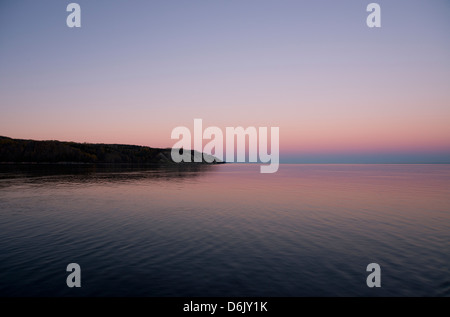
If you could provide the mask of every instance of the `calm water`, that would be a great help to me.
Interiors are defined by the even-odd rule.
[[[0,296],[450,296],[450,165],[282,165],[276,174],[260,174],[258,165],[229,165],[192,167],[187,169],[32,166],[0,166]],[[72,262],[80,264],[82,272],[82,288],[72,290],[66,286],[66,265]],[[371,289],[366,286],[366,265],[372,262],[382,265],[381,288]]]

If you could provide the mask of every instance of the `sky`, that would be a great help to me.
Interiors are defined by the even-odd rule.
[[[171,130],[179,126],[193,127],[194,118],[202,118],[204,127],[280,127],[280,161],[290,163],[450,163],[450,0],[411,0],[377,1],[381,8],[381,28],[369,28],[366,23],[368,1],[360,0],[172,0],[132,1],[118,0],[74,1],[81,6],[81,28],[68,28],[66,6],[72,1],[54,0],[0,0],[0,135],[25,139],[72,141],[78,142],[134,144],[156,147],[172,147]]]

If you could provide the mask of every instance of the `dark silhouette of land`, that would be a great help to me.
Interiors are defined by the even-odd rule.
[[[153,148],[144,146],[111,144],[96,144],[54,141],[43,141],[16,139],[0,136],[0,163],[97,163],[120,164],[176,164],[171,157],[171,148],[167,149]],[[194,162],[194,156],[200,155],[200,153],[192,150],[183,150],[191,153],[191,161]],[[223,163],[217,159],[213,164]],[[195,164],[193,163],[181,163],[184,164]],[[207,163],[204,161],[200,163]]]

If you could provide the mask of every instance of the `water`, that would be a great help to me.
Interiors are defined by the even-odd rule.
[[[80,166],[0,166],[0,296],[450,296],[450,165],[281,165],[278,174],[260,174],[258,165],[227,164],[214,166],[123,168]],[[66,265],[73,262],[81,266],[82,288],[66,287]],[[373,261],[381,266],[381,288],[367,288],[366,283],[366,266]]]

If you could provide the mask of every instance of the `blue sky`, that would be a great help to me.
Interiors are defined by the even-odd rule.
[[[0,135],[18,138],[70,140],[80,142],[126,143],[162,147],[172,147],[171,130],[180,125],[191,126],[194,118],[202,118],[207,126],[280,126],[280,148],[282,161],[342,163],[391,162],[419,163],[450,162],[450,47],[450,2],[441,0],[425,1],[377,1],[381,6],[382,28],[373,30],[366,26],[366,6],[371,2],[358,0],[328,1],[223,0],[125,1],[80,1],[82,27],[71,29],[66,26],[66,6],[71,1],[1,1],[0,7]]]

